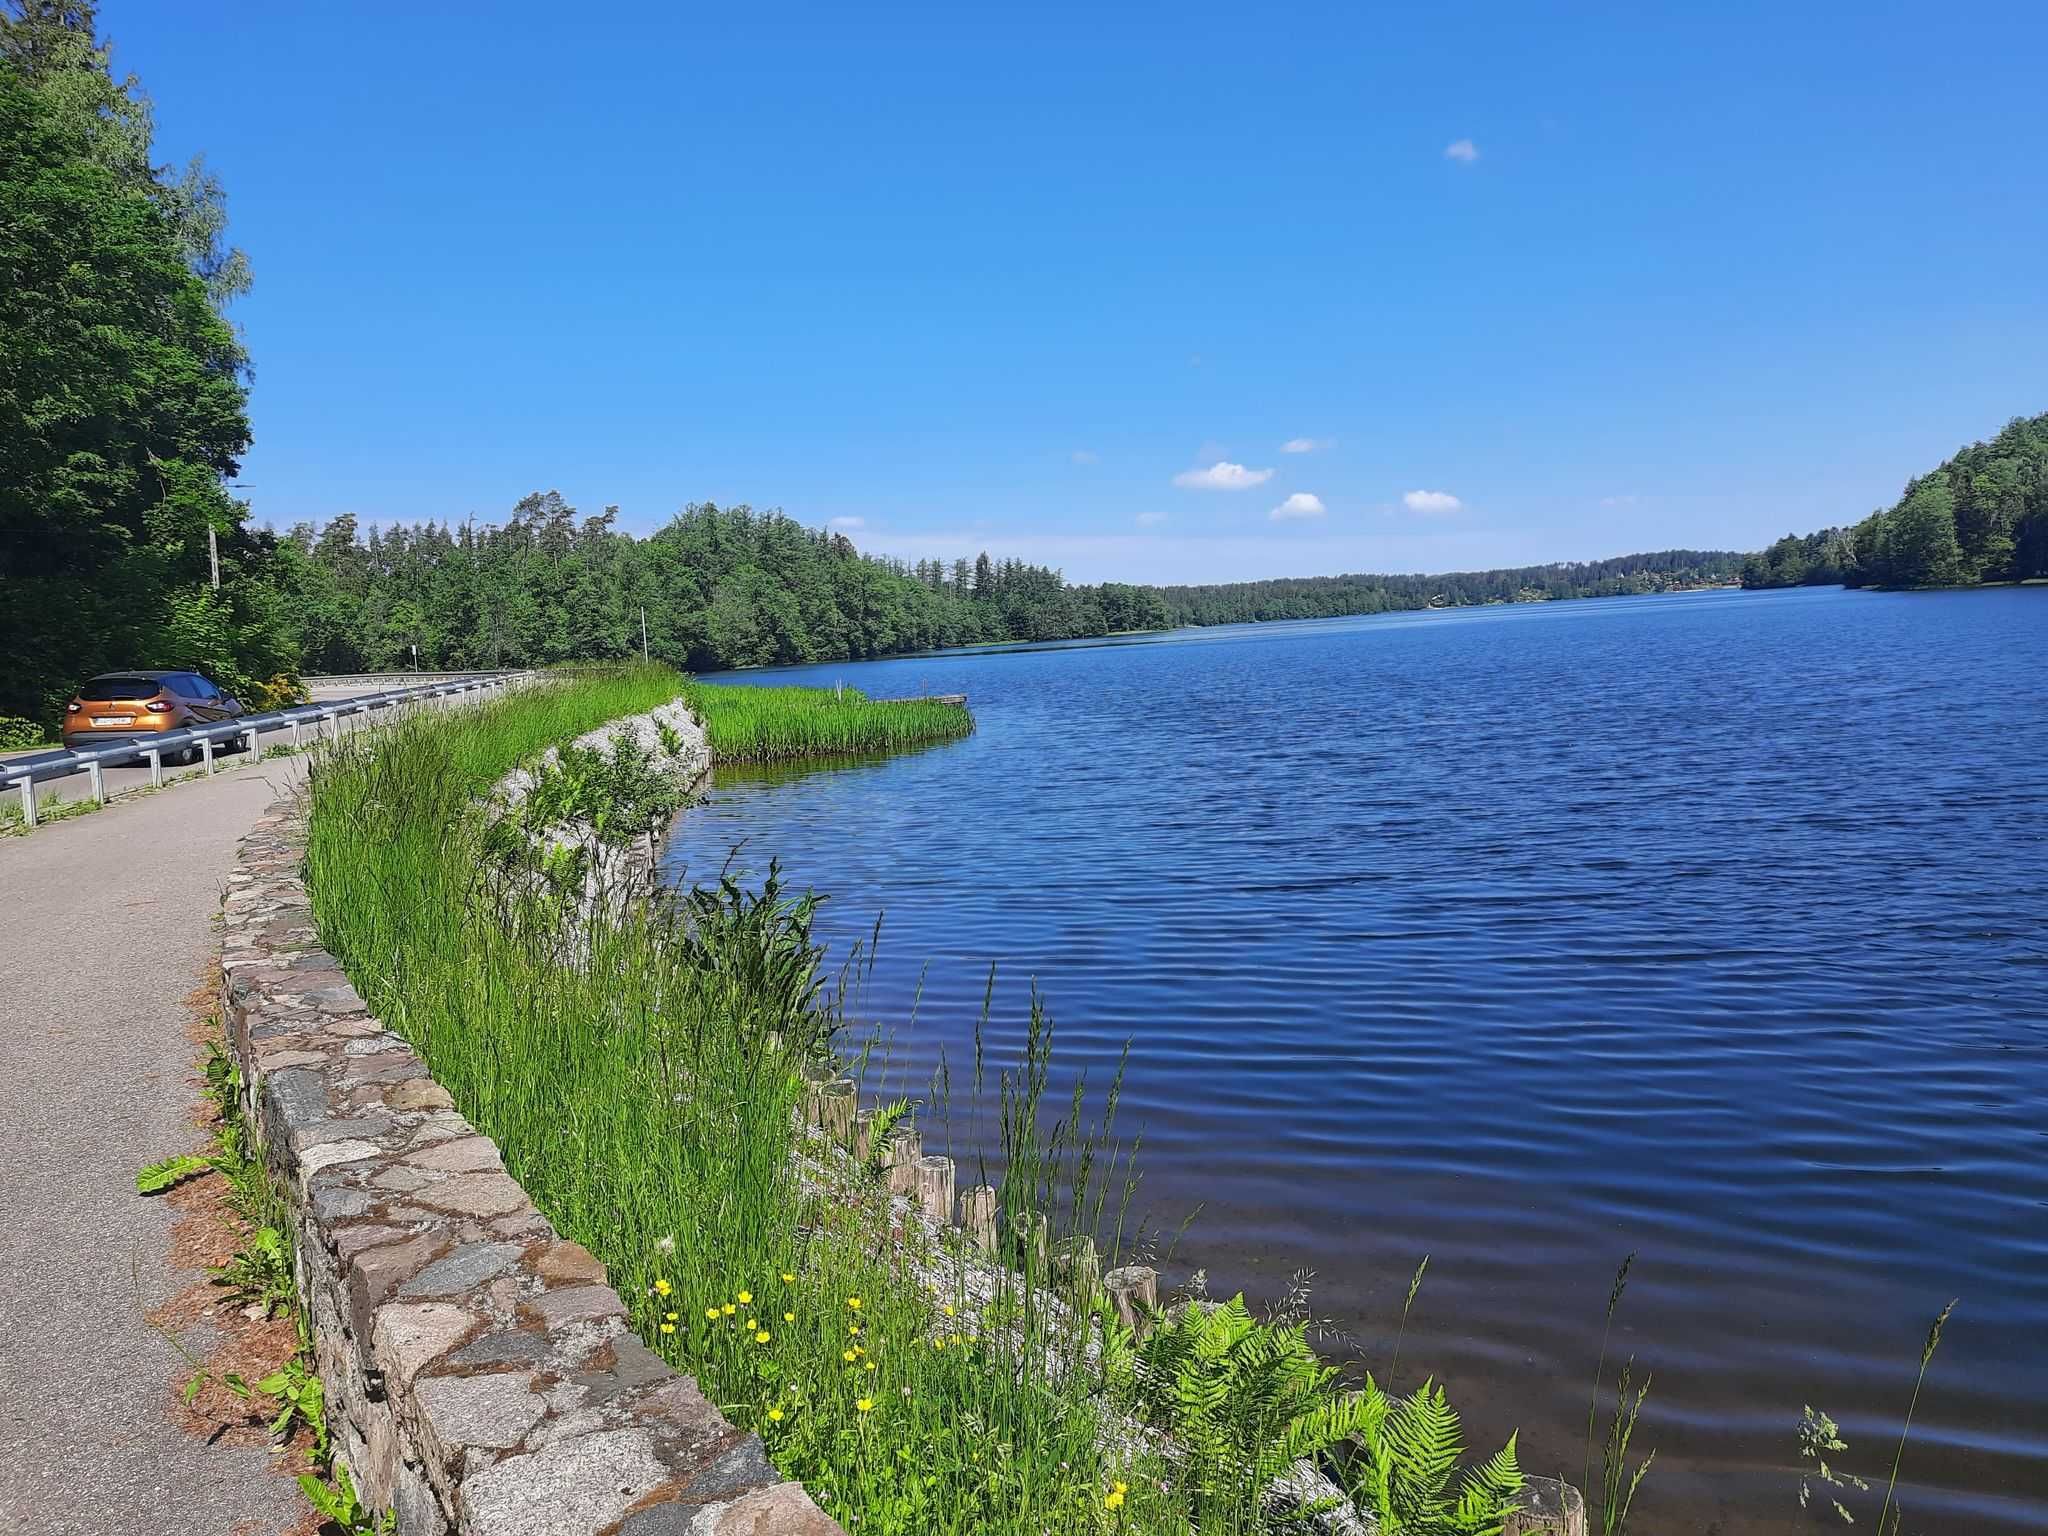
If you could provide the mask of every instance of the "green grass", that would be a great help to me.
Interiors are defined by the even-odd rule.
[[[683,696],[705,726],[714,757],[726,763],[772,763],[815,757],[839,757],[895,750],[968,736],[975,726],[966,706],[927,699],[871,700],[857,689],[738,686],[689,682]]]
[[[794,1107],[839,1022],[820,1002],[806,905],[737,891],[594,924],[588,965],[563,965],[539,907],[492,890],[474,797],[510,767],[609,718],[644,710],[677,692],[673,674],[640,671],[611,679],[539,686],[462,716],[440,716],[342,744],[314,768],[308,872],[321,934],[383,1019],[410,1039],[552,1221],[605,1260],[648,1343],[698,1379],[735,1422],[761,1432],[777,1465],[863,1533],[1138,1529],[1102,1507],[1113,1480],[1140,1481],[1097,1449],[1097,1415],[1080,1383],[1057,1389],[1028,1362],[1068,1350],[1056,1319],[1020,1304],[1009,1330],[968,1330],[966,1296],[935,1297],[883,1240],[881,1185],[821,1194],[799,1179]]]
[[[1013,1243],[993,1294],[920,1229],[893,1226],[886,1184],[848,1159],[821,1158],[800,1128],[800,1108],[816,1079],[839,1069],[842,1021],[810,931],[812,901],[788,899],[774,875],[757,894],[729,885],[597,915],[582,945],[564,945],[556,906],[521,878],[479,811],[483,792],[510,768],[611,718],[644,711],[683,690],[718,736],[775,754],[927,739],[898,725],[917,718],[950,735],[971,727],[963,712],[867,703],[821,690],[705,688],[658,669],[634,668],[538,686],[471,711],[400,722],[315,758],[307,874],[322,938],[385,1022],[408,1038],[554,1224],[603,1259],[645,1342],[693,1376],[736,1424],[759,1432],[775,1465],[859,1536],[1292,1531],[1263,1509],[1255,1476],[1224,1477],[1230,1456],[1169,1458],[1131,1416],[1167,1423],[1186,1445],[1293,1445],[1338,1410],[1332,1371],[1270,1403],[1255,1387],[1286,1341],[1284,1326],[1253,1325],[1229,1357],[1153,1362],[1117,1324],[1048,1300],[1062,1285],[1037,1243]],[[1054,1256],[1074,1233],[1094,1236],[1106,1268],[1119,1262],[1133,1174],[1111,1127],[1119,1081],[1092,1118],[1085,1090],[1046,1106],[1051,1026],[1034,1004],[1021,1057],[1007,1072],[991,1069],[977,1036],[971,1091],[991,1088],[1001,1232],[1032,1232],[1048,1216]],[[979,1182],[979,1167],[963,1161],[960,1185]]]

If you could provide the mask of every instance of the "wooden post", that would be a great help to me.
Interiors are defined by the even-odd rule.
[[[916,1196],[919,1204],[927,1216],[942,1226],[950,1222],[954,1210],[955,1168],[952,1158],[940,1155],[920,1156],[915,1166]]]
[[[799,1075],[804,1085],[803,1100],[803,1115],[808,1123],[815,1125],[822,1123],[823,1107],[822,1097],[824,1087],[836,1074],[833,1068],[811,1061],[804,1061],[798,1066]]]
[[[1110,1270],[1104,1281],[1105,1287],[1121,1321],[1141,1340],[1149,1329],[1151,1314],[1158,1305],[1157,1272],[1151,1266],[1132,1265]]]
[[[871,1107],[858,1110],[854,1118],[852,1151],[856,1161],[864,1166],[869,1162],[873,1147],[873,1126],[880,1113],[879,1108]]]
[[[917,1168],[922,1156],[922,1134],[913,1129],[899,1129],[891,1140],[887,1154],[888,1188],[892,1195],[915,1196],[917,1183]]]
[[[968,1190],[960,1196],[961,1224],[978,1250],[992,1256],[997,1248],[998,1190],[993,1186],[981,1185]]]
[[[1587,1519],[1585,1502],[1579,1490],[1557,1479],[1525,1476],[1522,1489],[1504,1519],[1502,1536],[1587,1536]]]
[[[821,1100],[820,1126],[827,1135],[842,1145],[848,1144],[852,1136],[857,1103],[857,1085],[852,1078],[837,1078],[825,1084],[820,1092]]]

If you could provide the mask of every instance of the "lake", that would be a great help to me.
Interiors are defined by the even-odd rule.
[[[1141,1205],[1169,1238],[1197,1206],[1162,1281],[1205,1267],[1213,1293],[1275,1297],[1298,1268],[1315,1270],[1314,1306],[1383,1368],[1415,1263],[1430,1260],[1402,1350],[1402,1386],[1437,1372],[1484,1450],[1520,1425],[1524,1468],[1580,1481],[1587,1396],[1615,1265],[1637,1251],[1612,1350],[1655,1374],[1638,1448],[1657,1448],[1635,1529],[1732,1535],[1814,1529],[1797,1507],[1797,1423],[1807,1402],[1838,1418],[1851,1449],[1836,1460],[1882,1487],[1930,1319],[1961,1298],[1930,1373],[1906,1459],[1908,1532],[2048,1530],[2048,589],[1946,593],[1721,592],[1392,615],[737,674],[759,684],[845,681],[878,696],[965,691],[979,721],[974,738],[892,759],[790,773],[720,771],[712,798],[679,821],[665,860],[671,878],[709,878],[743,838],[739,867],[830,893],[819,926],[840,957],[884,916],[880,952],[855,1012],[890,1029],[893,1076],[917,1092],[943,1049],[954,1071],[954,1152],[966,1152],[959,1100],[992,962],[991,1060],[1014,1057],[1035,977],[1056,1027],[1056,1063],[1102,1084],[1131,1044],[1120,1129],[1143,1133]]]

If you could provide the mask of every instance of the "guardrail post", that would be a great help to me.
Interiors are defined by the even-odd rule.
[[[295,717],[290,721],[291,733],[291,744],[296,750],[301,744],[301,721]]]
[[[263,755],[259,731],[252,727],[243,733],[244,739],[250,753],[251,761],[260,761]]]
[[[103,780],[102,765],[95,759],[85,765],[89,783],[89,793],[93,801],[103,805],[106,799]]]
[[[38,817],[33,777],[24,777],[20,783],[22,806],[25,827],[32,828],[38,825]]]
[[[164,782],[163,773],[162,753],[160,748],[152,747],[144,753],[149,762],[152,788],[161,788]]]
[[[215,773],[214,755],[214,747],[212,739],[208,736],[202,738],[201,745],[204,762],[204,771],[209,777]]]

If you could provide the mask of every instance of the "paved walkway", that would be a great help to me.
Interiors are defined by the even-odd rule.
[[[303,768],[304,758],[270,758],[0,842],[0,1531],[9,1536],[269,1536],[301,1520],[303,1500],[262,1449],[209,1447],[172,1426],[172,1383],[183,1364],[143,1317],[196,1278],[167,1264],[171,1209],[133,1193],[136,1167],[196,1144],[184,999],[201,981],[215,950],[214,916],[238,838]]]

